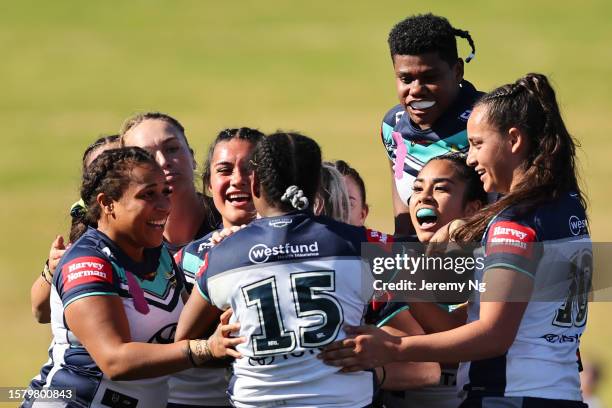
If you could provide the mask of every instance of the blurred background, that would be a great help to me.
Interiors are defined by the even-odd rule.
[[[320,142],[326,159],[345,159],[364,175],[371,210],[368,226],[392,232],[389,169],[379,134],[381,117],[396,101],[394,78],[386,41],[391,26],[408,15],[430,11],[447,17],[455,27],[470,31],[476,43],[476,58],[466,66],[466,78],[485,91],[529,72],[543,72],[552,79],[569,129],[581,141],[580,160],[583,184],[590,199],[590,224],[594,241],[612,241],[612,166],[611,122],[612,56],[612,3],[605,0],[586,0],[570,3],[547,0],[434,2],[396,1],[242,1],[238,2],[137,0],[128,2],[28,1],[0,1],[0,115],[2,147],[0,151],[0,223],[3,243],[0,248],[0,269],[5,283],[0,286],[1,344],[0,387],[25,386],[45,362],[51,327],[36,324],[30,313],[29,288],[40,272],[55,234],[68,232],[70,206],[78,196],[81,155],[86,146],[101,134],[117,132],[123,120],[137,111],[160,110],[180,119],[201,164],[207,145],[221,128],[247,126],[270,132],[279,128],[300,131]],[[612,402],[612,361],[611,303],[593,302],[581,348],[583,358],[599,363],[604,371],[599,392],[608,407]],[[467,42],[457,40],[463,58],[470,52]]]

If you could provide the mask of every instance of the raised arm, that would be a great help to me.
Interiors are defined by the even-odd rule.
[[[32,313],[37,322],[44,324],[50,322],[50,303],[51,281],[52,277],[59,262],[66,249],[63,237],[59,234],[52,243],[50,250],[48,259],[45,264],[42,274],[38,275],[31,288],[31,303]]]

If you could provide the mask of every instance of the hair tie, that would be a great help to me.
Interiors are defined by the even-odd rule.
[[[70,210],[70,214],[72,218],[79,218],[83,217],[86,213],[87,211],[87,207],[83,199],[80,199],[80,200],[76,202],[71,206]]]
[[[295,185],[291,185],[286,189],[285,193],[281,196],[281,201],[285,202],[289,202],[294,208],[299,210],[303,210],[307,208],[309,204],[308,198],[304,196],[304,192]]]

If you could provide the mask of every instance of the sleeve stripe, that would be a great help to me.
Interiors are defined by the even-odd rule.
[[[64,308],[75,301],[80,299],[83,298],[91,296],[119,296],[118,293],[114,292],[89,292],[91,293],[87,293],[80,295],[76,296],[68,301],[64,306]]]
[[[385,318],[375,326],[379,327],[379,328],[383,326],[389,321],[402,311],[407,310],[409,310],[409,306],[407,305],[405,305],[395,311],[390,315]]]
[[[487,265],[483,272],[483,273],[488,270],[496,267],[506,269],[514,270],[518,272],[522,273],[528,276],[533,279],[535,278],[534,274],[524,269],[520,268],[515,265],[507,263],[494,263],[490,265]]]

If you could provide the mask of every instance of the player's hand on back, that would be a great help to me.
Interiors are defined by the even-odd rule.
[[[393,357],[396,353],[397,349],[401,342],[401,337],[394,336],[374,326],[360,326],[358,327],[346,326],[345,331],[349,337],[326,346],[318,356],[326,364],[341,367],[343,372],[352,372],[364,370],[382,366],[390,362],[394,361]]]
[[[49,254],[48,261],[49,268],[51,275],[53,275],[58,264],[61,258],[67,249],[67,248],[64,244],[64,239],[62,235],[58,235],[52,243]]]
[[[228,323],[234,311],[230,308],[225,311],[220,317],[220,322],[212,336],[208,340],[208,344],[213,357],[217,359],[221,359],[227,357],[242,358],[241,354],[235,350],[236,346],[246,341],[245,337],[232,337],[232,333],[238,332],[240,328],[240,322]]]
[[[234,226],[227,228],[223,228],[222,230],[214,232],[210,239],[210,241],[213,245],[217,245],[218,244],[226,238],[230,236],[236,232],[246,227],[246,224],[244,224],[240,226]]]

